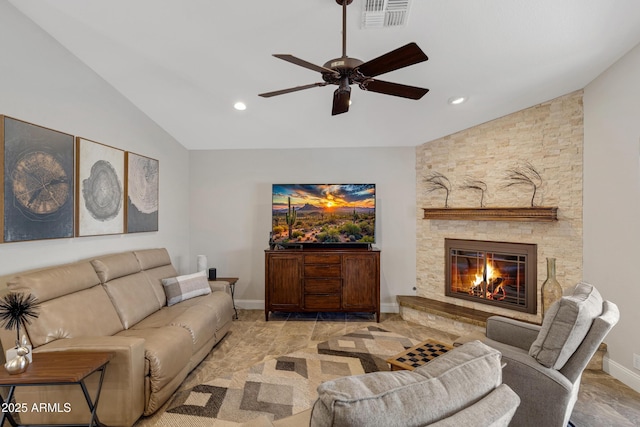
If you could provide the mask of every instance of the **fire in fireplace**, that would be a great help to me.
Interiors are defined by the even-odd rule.
[[[445,295],[458,298],[535,314],[537,309],[537,246],[533,244],[494,242],[485,241],[450,239],[445,239]]]

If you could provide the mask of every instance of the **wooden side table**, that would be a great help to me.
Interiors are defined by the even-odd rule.
[[[234,294],[235,292],[235,286],[239,278],[235,277],[218,277],[217,276],[216,281],[224,281],[229,282],[231,293],[233,305],[233,307],[235,314],[235,320],[239,319],[238,318],[238,313],[235,304]]]
[[[20,374],[11,375],[4,368],[0,368],[0,386],[9,387],[9,392],[5,403],[0,394],[0,404],[3,410],[0,415],[0,427],[4,425],[5,419],[9,421],[10,425],[16,427],[25,425],[17,423],[11,412],[18,411],[5,411],[5,407],[10,409],[15,388],[19,386],[52,386],[77,384],[81,387],[91,414],[88,424],[76,424],[91,427],[104,425],[99,422],[97,414],[97,409],[107,364],[115,356],[110,352],[83,352],[61,351],[60,352],[38,353],[33,353],[33,360],[26,371]],[[85,379],[97,371],[101,373],[94,402],[93,402],[85,384]],[[19,412],[30,412],[31,408],[24,407],[16,408]]]

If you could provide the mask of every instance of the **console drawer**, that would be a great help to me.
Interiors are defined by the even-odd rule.
[[[304,277],[328,277],[332,278],[334,277],[338,278],[341,277],[341,264],[305,264],[304,267]]]
[[[329,310],[337,310],[341,308],[341,299],[340,294],[318,294],[308,295],[308,294],[304,296],[304,306],[305,310],[314,310],[318,311]]]
[[[305,293],[312,294],[318,294],[322,293],[324,294],[337,293],[341,292],[342,283],[341,279],[334,279],[312,278],[308,278],[304,280],[304,289]]]
[[[304,254],[304,260],[305,264],[341,264],[341,254]]]

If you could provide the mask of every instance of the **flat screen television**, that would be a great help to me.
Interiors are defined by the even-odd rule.
[[[281,245],[317,245],[368,244],[375,243],[376,189],[375,184],[274,184],[272,191],[272,242]]]

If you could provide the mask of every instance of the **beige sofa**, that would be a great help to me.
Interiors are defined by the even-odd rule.
[[[100,421],[111,426],[131,426],[140,416],[153,414],[169,399],[186,377],[226,334],[232,322],[233,306],[226,282],[215,282],[211,293],[167,306],[162,279],[178,276],[165,249],[150,249],[108,255],[88,260],[17,275],[7,282],[9,291],[31,293],[40,303],[39,317],[26,326],[26,333],[35,353],[71,350],[76,351],[106,350],[114,352],[115,356],[108,365],[98,409]],[[80,387],[60,386],[56,387],[19,387],[16,391],[16,401],[28,403],[71,403],[71,413],[30,413],[20,414],[23,423],[86,423],[90,413]],[[3,349],[13,347],[15,332],[1,334]],[[87,383],[90,391],[95,389],[98,378],[95,374]]]

